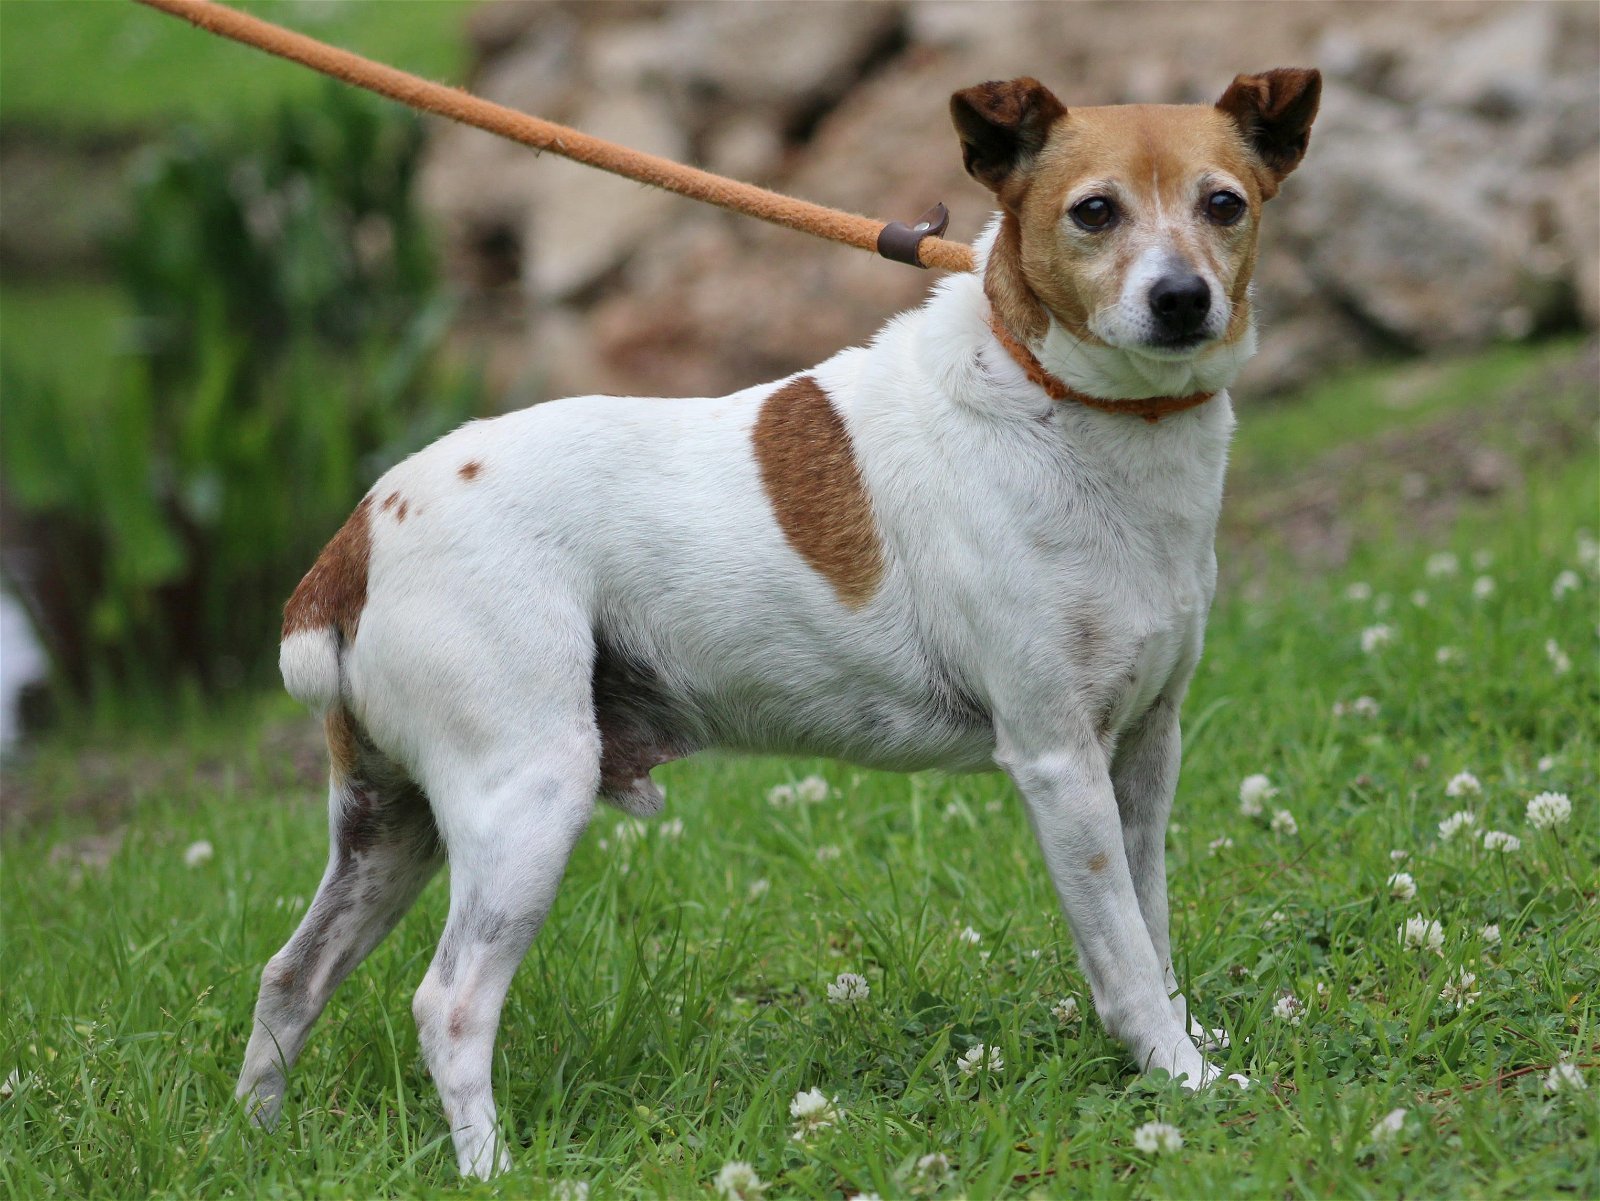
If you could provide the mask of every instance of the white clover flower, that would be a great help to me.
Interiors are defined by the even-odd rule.
[[[1553,599],[1560,601],[1569,592],[1578,590],[1581,586],[1581,578],[1576,572],[1570,569],[1566,569],[1559,573],[1552,585],[1551,591]]]
[[[1520,838],[1507,832],[1495,830],[1485,831],[1482,837],[1482,845],[1486,851],[1507,854],[1513,853],[1520,850],[1521,844]]]
[[[1411,592],[1409,598],[1412,605],[1417,608],[1426,608],[1430,602],[1430,597],[1428,591],[1421,589],[1416,589]]]
[[[750,884],[747,895],[750,900],[756,900],[766,895],[770,888],[770,882],[765,878],[759,878]]]
[[[1476,815],[1470,810],[1462,810],[1454,813],[1438,824],[1439,838],[1444,841],[1449,841],[1462,830],[1474,827],[1477,821]]]
[[[949,1158],[943,1153],[936,1152],[919,1157],[915,1164],[913,1171],[917,1179],[924,1184],[935,1184],[943,1181],[950,1175],[951,1165]]]
[[[1394,628],[1386,624],[1381,623],[1365,628],[1360,635],[1360,643],[1363,653],[1371,654],[1392,642],[1395,634]]]
[[[1401,900],[1408,901],[1414,898],[1417,892],[1417,886],[1413,876],[1405,871],[1392,874],[1388,877],[1387,884],[1391,897]]]
[[[842,1119],[842,1113],[837,1104],[837,1097],[829,1098],[818,1087],[796,1093],[789,1107],[790,1116],[796,1123],[796,1129],[792,1137],[798,1141],[820,1130],[837,1124]]]
[[[1270,778],[1264,774],[1257,773],[1246,777],[1239,786],[1239,806],[1241,814],[1251,817],[1260,816],[1263,812],[1264,802],[1278,795],[1278,789],[1271,782]]]
[[[1557,757],[1553,755],[1547,755],[1539,758],[1536,765],[1536,770],[1542,774],[1547,773],[1555,767],[1557,762]]]
[[[1529,823],[1538,829],[1550,829],[1567,823],[1570,819],[1572,809],[1570,799],[1566,794],[1553,792],[1541,792],[1529,801],[1526,808],[1526,817]]]
[[[822,776],[813,774],[804,778],[794,786],[795,797],[804,804],[818,804],[826,801],[830,795],[830,786]]]
[[[1430,554],[1425,563],[1425,574],[1431,578],[1439,578],[1459,574],[1460,566],[1458,557],[1453,552],[1443,551]]]
[[[1375,1123],[1370,1132],[1370,1138],[1373,1144],[1382,1147],[1394,1141],[1403,1131],[1408,1111],[1404,1108],[1395,1108]]]
[[[1589,1086],[1579,1067],[1563,1060],[1553,1066],[1545,1078],[1544,1085],[1545,1091],[1552,1093],[1585,1091]]]
[[[649,827],[643,821],[635,819],[625,819],[618,822],[613,831],[617,844],[621,848],[626,848],[641,841],[647,836]]]
[[[759,1198],[767,1187],[747,1161],[731,1161],[723,1166],[716,1176],[714,1186],[718,1194],[726,1201],[754,1201]]]
[[[1080,1006],[1076,997],[1069,996],[1059,1000],[1051,1008],[1051,1012],[1061,1025],[1067,1025],[1077,1020],[1080,1015]]]
[[[1440,999],[1452,1004],[1459,1011],[1469,1006],[1480,997],[1481,992],[1475,988],[1477,978],[1474,973],[1462,969],[1447,981],[1440,993]]]
[[[1373,594],[1372,587],[1368,582],[1356,581],[1348,585],[1344,591],[1345,598],[1357,602],[1370,600]]]
[[[1271,820],[1270,827],[1272,833],[1287,837],[1295,837],[1298,833],[1298,825],[1292,813],[1285,809],[1277,809]]]
[[[1600,542],[1588,530],[1583,530],[1578,533],[1576,540],[1577,560],[1581,566],[1592,569],[1600,566]]]
[[[1273,910],[1263,922],[1263,928],[1268,930],[1273,929],[1285,923],[1288,919],[1286,914],[1280,910]]]
[[[1457,798],[1466,795],[1479,795],[1483,792],[1481,784],[1476,776],[1469,772],[1463,771],[1453,776],[1447,783],[1445,790],[1446,797]]]
[[[1278,999],[1273,1008],[1274,1015],[1292,1026],[1300,1025],[1306,1009],[1305,1004],[1291,993],[1286,993]]]
[[[1164,1154],[1177,1152],[1183,1145],[1183,1138],[1180,1130],[1171,1124],[1160,1122],[1148,1122],[1135,1129],[1132,1137],[1135,1148],[1147,1154]]]
[[[1003,1070],[1004,1062],[999,1048],[979,1043],[957,1058],[957,1068],[965,1079],[985,1071],[992,1075],[997,1074]]]
[[[1403,849],[1394,849],[1389,852],[1390,861],[1394,863],[1402,863],[1410,857],[1410,852]]]
[[[946,821],[954,820],[962,815],[962,808],[959,802],[955,801],[951,801],[946,806],[943,812],[943,816]]]
[[[1230,837],[1225,835],[1217,838],[1208,843],[1208,855],[1215,856],[1225,850],[1232,849],[1235,845],[1234,840]]]
[[[214,849],[212,843],[206,840],[200,840],[192,843],[184,850],[183,860],[186,866],[192,869],[200,866],[210,861],[214,856]]]
[[[1494,579],[1486,575],[1481,575],[1474,580],[1472,588],[1472,594],[1476,599],[1483,600],[1494,594],[1496,587]]]
[[[1497,946],[1501,940],[1500,926],[1495,922],[1481,927],[1479,931],[1479,937],[1486,946]]]
[[[956,933],[956,938],[966,943],[975,945],[982,941],[982,934],[968,924]]]
[[[837,845],[827,844],[818,847],[815,852],[815,857],[818,862],[830,862],[839,859],[842,853]]]
[[[1372,697],[1363,695],[1350,702],[1339,701],[1334,704],[1332,713],[1335,718],[1341,718],[1350,715],[1362,718],[1375,718],[1381,713],[1381,705]]]
[[[1555,674],[1563,675],[1571,671],[1571,660],[1555,640],[1549,638],[1545,644],[1545,652]]]
[[[834,982],[827,985],[827,998],[830,1003],[843,1006],[852,1006],[866,1000],[870,994],[870,987],[867,980],[859,974],[848,972],[840,972]]]
[[[1436,920],[1430,920],[1419,914],[1407,920],[1398,930],[1398,936],[1403,946],[1407,949],[1431,951],[1436,954],[1442,954],[1444,939],[1442,924]]]
[[[1436,649],[1434,658],[1437,665],[1444,666],[1461,661],[1461,652],[1456,648],[1445,644]]]
[[[769,789],[767,793],[767,801],[773,808],[786,808],[794,805],[797,799],[797,794],[793,785],[786,783],[780,783]]]
[[[590,1193],[590,1187],[588,1181],[564,1179],[554,1182],[549,1186],[550,1190],[549,1195],[552,1201],[589,1201]]]
[[[999,813],[1003,811],[1004,807],[1004,802],[1000,799],[993,799],[985,803],[984,810],[988,813]]]
[[[681,818],[674,818],[662,822],[658,829],[660,839],[667,841],[674,841],[680,839],[684,831],[684,823]]]

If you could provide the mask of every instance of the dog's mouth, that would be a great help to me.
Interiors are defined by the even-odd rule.
[[[1125,348],[1133,353],[1165,361],[1178,361],[1191,359],[1217,342],[1216,338],[1206,333],[1198,331],[1187,335],[1164,337],[1159,336],[1147,338]]]

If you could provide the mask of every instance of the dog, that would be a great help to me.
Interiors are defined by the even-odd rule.
[[[491,1090],[491,1052],[508,984],[543,922],[597,797],[638,816],[662,809],[651,768],[706,748],[828,756],[883,770],[1007,771],[1019,791],[1075,939],[1099,1018],[1144,1071],[1161,1069],[1197,1089],[1219,1077],[1173,973],[1163,843],[1180,764],[1180,706],[1198,659],[1216,578],[1214,543],[1233,416],[1226,389],[1255,347],[1250,292],[1262,207],[1304,156],[1321,89],[1314,69],[1237,76],[1215,105],[1067,107],[1031,77],[957,91],[950,105],[967,171],[998,198],[999,211],[975,246],[978,270],[940,280],[923,306],[894,318],[870,341],[796,375],[714,399],[569,398],[462,427],[384,474],[328,545],[286,605],[280,666],[288,691],[324,716],[331,763],[329,864],[303,922],[266,966],[237,1092],[261,1125],[276,1120],[289,1070],[334,988],[397,923],[442,862],[451,865],[448,921],[412,1008],[464,1175],[486,1177],[510,1165]]]

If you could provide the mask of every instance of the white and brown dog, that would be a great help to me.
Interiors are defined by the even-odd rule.
[[[1216,576],[1214,540],[1233,416],[1226,389],[1254,347],[1249,291],[1263,204],[1303,157],[1320,92],[1318,73],[1293,69],[1237,78],[1216,105],[1067,108],[1034,79],[988,83],[957,93],[950,103],[968,171],[997,195],[1002,211],[978,244],[979,271],[942,280],[924,305],[805,373],[712,400],[570,398],[461,428],[385,474],[328,546],[287,605],[280,665],[289,692],[325,715],[331,759],[329,866],[302,924],[266,968],[238,1090],[262,1123],[276,1118],[289,1068],[333,989],[392,928],[446,857],[451,867],[449,920],[413,1005],[424,1055],[440,1091],[463,1173],[484,1176],[508,1164],[491,1089],[491,1051],[507,986],[545,917],[597,796],[635,815],[660,810],[651,768],[707,747],[831,756],[880,769],[1006,770],[1024,800],[1103,1021],[1143,1069],[1162,1069],[1198,1088],[1218,1075],[1197,1047],[1170,960],[1163,838],[1180,765],[1179,708],[1198,658]]]

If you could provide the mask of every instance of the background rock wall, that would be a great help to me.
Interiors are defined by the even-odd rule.
[[[1036,74],[1068,104],[1212,101],[1237,72],[1283,65],[1320,65],[1327,85],[1308,160],[1268,212],[1257,298],[1267,337],[1240,390],[1257,394],[1286,389],[1369,353],[1451,350],[1598,321],[1600,157],[1600,6],[1585,3],[1235,4],[1229,3],[779,3],[495,3],[473,13],[474,91],[642,149],[884,219],[913,217],[938,199],[952,208],[951,237],[971,239],[990,213],[990,196],[965,176],[945,109],[950,92],[984,79]],[[868,334],[890,313],[917,302],[931,277],[800,235],[715,211],[455,126],[437,128],[424,177],[426,202],[444,222],[454,276],[470,290],[473,327],[495,347],[493,375],[513,403],[571,392],[719,393],[803,367]]]

